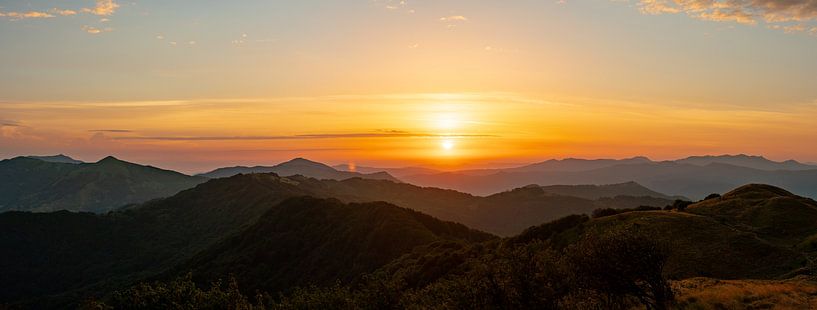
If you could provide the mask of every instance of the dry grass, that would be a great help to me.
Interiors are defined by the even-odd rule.
[[[695,278],[674,282],[673,285],[679,309],[810,309],[817,309],[817,281],[803,277],[780,281],[760,280],[721,280],[706,278]]]

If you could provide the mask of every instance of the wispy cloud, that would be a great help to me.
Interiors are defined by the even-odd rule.
[[[669,14],[682,13],[698,19],[723,22],[733,22],[752,25],[762,22],[772,25],[783,23],[790,23],[785,25],[771,26],[770,28],[783,30],[787,32],[805,32],[815,29],[805,24],[817,22],[817,0],[688,0],[638,0],[639,9],[646,14]]]
[[[33,11],[21,12],[6,12],[0,11],[0,17],[7,17],[11,20],[18,20],[34,18],[51,18],[55,16],[46,12]]]
[[[132,130],[118,129],[94,129],[92,130],[87,130],[90,132],[94,132],[113,133],[129,133],[133,132]]]
[[[0,119],[0,127],[17,127],[21,126],[18,122],[10,120],[8,120]]]
[[[458,138],[491,137],[498,137],[497,135],[479,134],[440,134],[420,133],[401,131],[378,131],[376,132],[354,133],[330,133],[312,134],[290,135],[250,136],[138,136],[116,137],[112,139],[121,140],[148,140],[171,141],[223,141],[246,140],[306,140],[329,139],[379,138],[437,138],[441,137]]]
[[[380,6],[388,10],[393,11],[404,11],[410,14],[416,13],[414,9],[408,8],[408,2],[405,0],[371,0],[375,5]]]
[[[468,18],[464,17],[466,16],[458,15],[451,15],[453,16],[448,16],[439,18],[439,21],[448,22],[461,22],[468,21]]]
[[[52,8],[49,12],[57,15],[64,16],[69,16],[76,15],[78,11],[67,9]]]
[[[98,28],[93,26],[85,25],[81,27],[82,30],[90,34],[99,34],[105,32],[109,32],[113,30],[114,29],[109,27],[107,28]]]

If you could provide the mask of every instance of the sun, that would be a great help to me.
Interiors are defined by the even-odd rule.
[[[443,141],[442,139],[441,145],[440,143],[442,149],[448,151],[453,150],[455,146],[455,142],[449,139],[444,139]]]

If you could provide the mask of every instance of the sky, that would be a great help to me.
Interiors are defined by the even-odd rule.
[[[90,162],[112,154],[122,159],[192,173],[228,165],[274,164],[298,156],[326,162],[382,166],[421,165],[452,169],[534,162],[552,158],[622,158],[642,155],[661,160],[704,154],[755,154],[778,160],[817,161],[817,29],[817,0],[696,0],[412,1],[362,0],[122,1],[116,0],[0,1],[0,158],[63,153]]]

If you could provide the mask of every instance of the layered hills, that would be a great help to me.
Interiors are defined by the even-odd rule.
[[[591,160],[575,159],[553,160],[516,168],[473,171],[461,171],[403,176],[401,180],[418,185],[452,189],[477,195],[486,195],[530,184],[548,185],[609,184],[633,181],[662,193],[700,199],[711,193],[724,192],[744,184],[753,183],[769,184],[786,188],[797,194],[817,199],[817,167],[792,161],[778,162],[755,156],[739,155],[701,156],[672,161],[655,162],[642,157],[620,160]]]
[[[201,275],[200,284],[227,272],[233,273],[238,288],[244,291],[289,292],[283,301],[269,300],[267,304],[285,308],[312,307],[461,308],[479,305],[489,308],[510,307],[557,308],[581,305],[578,297],[612,301],[614,305],[628,305],[626,291],[616,290],[615,282],[603,282],[597,294],[580,291],[584,268],[603,268],[613,275],[636,278],[651,272],[643,257],[668,253],[656,270],[674,282],[680,305],[715,304],[722,297],[708,297],[692,288],[719,283],[724,278],[723,285],[743,288],[741,295],[733,292],[723,296],[748,296],[753,293],[770,294],[758,286],[779,288],[786,287],[802,296],[815,286],[807,277],[783,281],[762,281],[812,273],[815,266],[810,263],[816,250],[804,246],[817,227],[812,214],[817,208],[817,203],[772,186],[748,185],[681,209],[654,211],[631,211],[593,218],[575,215],[533,227],[514,237],[499,239],[473,232],[456,225],[418,220],[426,216],[379,203],[345,205],[335,200],[304,198],[287,201],[245,231],[204,251],[172,272],[178,274],[190,269]],[[410,251],[386,240],[403,240],[399,234],[407,234],[424,241],[414,243]],[[753,220],[757,212],[780,214],[773,223]],[[146,293],[162,295],[161,291],[141,290],[125,293],[138,301]],[[354,224],[336,226],[325,218],[342,218]],[[364,219],[371,227],[355,230],[359,222],[350,218]],[[611,251],[593,251],[592,240],[603,246]],[[296,276],[287,270],[302,270],[308,264],[310,271]],[[629,302],[650,304],[652,299],[631,298]],[[296,283],[308,289],[292,290],[288,283]],[[754,304],[757,299],[743,299],[736,302]],[[624,242],[624,248],[604,240]],[[347,237],[364,242],[347,244]],[[295,226],[281,219],[291,216]],[[317,254],[326,251],[331,257]],[[341,280],[334,285],[331,279]]]

